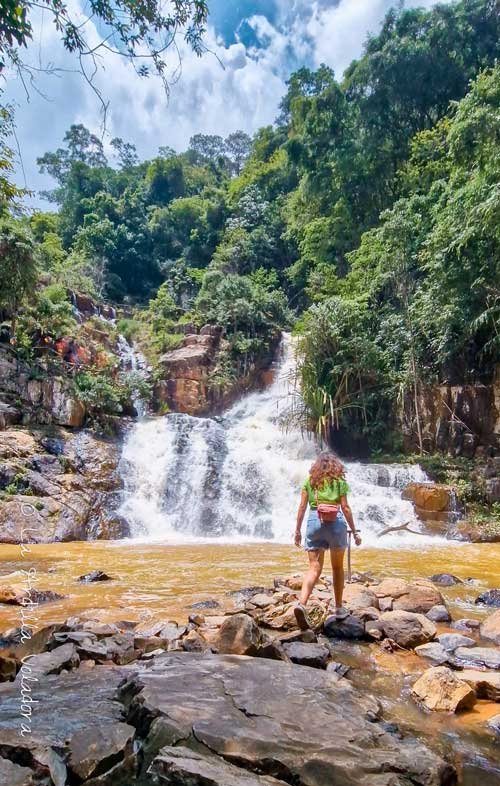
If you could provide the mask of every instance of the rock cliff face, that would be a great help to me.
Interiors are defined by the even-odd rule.
[[[0,417],[0,428],[20,423],[54,424],[62,426],[79,427],[83,425],[85,417],[85,406],[76,398],[71,380],[58,376],[34,377],[31,369],[18,362],[6,347],[0,347],[0,378],[1,382]]]
[[[0,542],[9,543],[29,542],[42,543],[60,541],[121,538],[129,534],[128,525],[117,513],[121,483],[117,470],[120,452],[118,443],[98,438],[87,430],[74,433],[52,428],[32,430],[12,429],[0,432],[0,514]]]
[[[419,398],[419,411],[422,425],[424,448],[430,452],[439,451],[448,453],[453,456],[474,457],[480,452],[500,453],[500,366],[492,385],[442,385],[423,388]],[[406,449],[413,450],[418,447],[416,425],[413,418],[409,416],[410,406],[409,401],[402,426]]]
[[[222,352],[228,347],[222,336],[222,330],[219,326],[206,325],[198,333],[190,333],[185,336],[180,347],[164,354],[160,359],[163,378],[156,385],[154,395],[156,406],[166,405],[173,411],[193,415],[203,415],[220,411],[256,382],[259,375],[269,367],[273,359],[280,337],[276,336],[268,351],[257,358],[249,366],[244,375],[228,385],[221,387],[214,379]]]

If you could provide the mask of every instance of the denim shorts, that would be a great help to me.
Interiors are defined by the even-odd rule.
[[[326,524],[322,524],[316,510],[310,510],[308,518],[304,546],[305,550],[325,550],[333,548],[339,549],[343,549],[347,548],[347,523],[343,513],[340,509],[336,519],[333,523]]]

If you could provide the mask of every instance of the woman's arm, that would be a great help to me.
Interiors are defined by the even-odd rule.
[[[301,547],[301,528],[305,512],[307,508],[308,502],[308,495],[307,491],[303,488],[301,495],[299,506],[297,514],[297,520],[294,538],[294,542],[296,546]]]
[[[361,545],[361,540],[360,536],[356,532],[356,530],[353,518],[352,511],[350,507],[346,496],[342,496],[340,499],[340,505],[349,526],[354,536],[355,541],[357,545]]]

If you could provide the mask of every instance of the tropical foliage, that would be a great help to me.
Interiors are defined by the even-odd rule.
[[[490,381],[499,358],[500,326],[500,115],[499,18],[496,0],[463,0],[429,9],[401,9],[389,12],[378,35],[368,38],[361,58],[351,64],[340,80],[326,65],[314,72],[304,67],[291,76],[275,125],[260,129],[252,139],[242,132],[220,136],[196,134],[183,154],[162,143],[154,159],[141,162],[132,143],[117,138],[111,141],[112,155],[107,156],[100,139],[82,126],[71,126],[60,148],[39,158],[40,169],[54,178],[55,188],[46,195],[56,211],[12,218],[14,193],[2,178],[11,158],[0,148],[0,211],[11,213],[2,226],[4,259],[13,261],[17,284],[7,278],[0,308],[15,322],[23,297],[27,312],[57,307],[62,321],[61,301],[32,294],[34,274],[48,287],[57,285],[137,309],[124,324],[129,336],[142,343],[152,362],[180,341],[181,325],[209,323],[223,327],[227,344],[224,366],[226,376],[243,373],[250,361],[273,342],[278,330],[296,323],[300,355],[298,386],[302,395],[291,415],[325,436],[332,428],[365,438],[370,445],[382,447],[402,406],[420,443],[419,395],[424,384]]]

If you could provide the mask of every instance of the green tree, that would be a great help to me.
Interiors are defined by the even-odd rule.
[[[11,319],[11,334],[15,334],[18,315],[23,299],[34,290],[37,277],[37,271],[36,248],[32,237],[24,226],[19,222],[12,219],[3,219],[0,224],[0,305]]]

